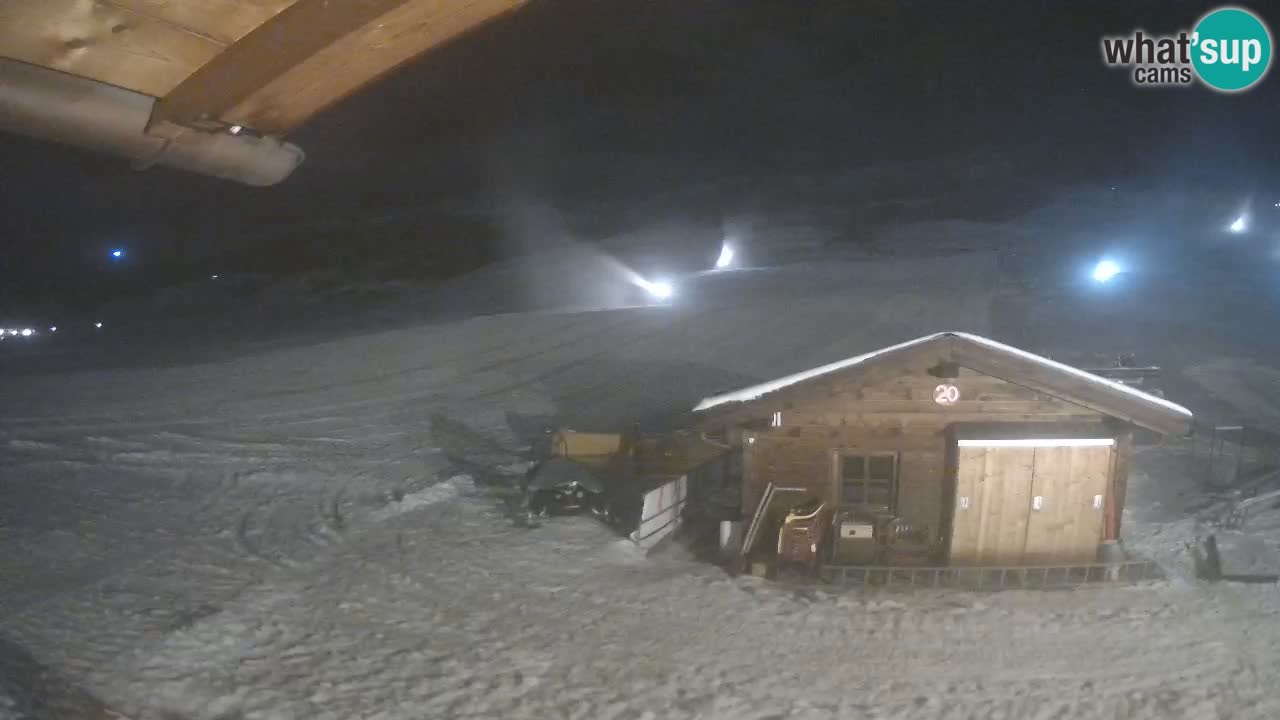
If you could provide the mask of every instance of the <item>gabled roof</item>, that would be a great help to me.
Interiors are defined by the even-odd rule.
[[[786,389],[810,383],[837,373],[861,373],[878,366],[900,360],[905,356],[936,351],[938,360],[954,362],[970,369],[1070,401],[1104,414],[1122,419],[1161,433],[1183,435],[1190,431],[1193,416],[1190,410],[1177,404],[1131,387],[1029,352],[973,334],[960,332],[940,332],[734,391],[706,398],[693,409],[696,413],[734,404],[751,402]]]

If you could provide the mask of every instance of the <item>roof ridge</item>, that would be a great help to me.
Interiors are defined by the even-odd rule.
[[[960,339],[993,350],[1020,358],[1084,380],[1189,418],[1193,416],[1189,409],[1165,399],[1067,364],[973,333],[950,330],[933,333],[900,343],[746,387],[704,398],[694,407],[693,412],[699,412],[730,403],[752,401],[782,389],[839,371],[857,366],[877,357],[908,348],[920,346],[948,337]]]

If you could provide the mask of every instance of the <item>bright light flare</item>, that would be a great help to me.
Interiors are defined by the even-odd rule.
[[[94,325],[95,328],[100,329],[104,326],[102,322],[95,322]]]
[[[643,277],[637,272],[615,258],[607,256],[603,256],[608,266],[618,273],[625,282],[642,289],[650,296],[656,300],[667,300],[674,296],[676,287],[669,281],[664,279],[656,280],[649,280]]]
[[[1092,278],[1099,283],[1106,283],[1112,279],[1121,272],[1120,266],[1112,260],[1101,260],[1094,268],[1092,274]]]
[[[665,300],[671,298],[674,293],[674,289],[670,282],[664,281],[649,281],[641,279],[636,283],[653,297],[660,300]]]
[[[58,329],[56,325],[54,326],[50,326],[49,328],[49,332],[54,333],[56,333]]]
[[[34,331],[30,328],[25,328],[21,330],[21,335],[24,337],[30,337]]]
[[[1243,233],[1247,228],[1247,215],[1242,215],[1238,217],[1230,224],[1228,229],[1233,233]]]
[[[734,260],[735,252],[732,246],[728,243],[724,243],[715,264],[716,269],[724,269],[729,267]]]

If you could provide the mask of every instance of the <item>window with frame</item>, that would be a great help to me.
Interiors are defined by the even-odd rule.
[[[897,488],[897,454],[885,453],[873,454],[851,453],[840,455],[840,499],[842,505],[869,512],[896,512]]]

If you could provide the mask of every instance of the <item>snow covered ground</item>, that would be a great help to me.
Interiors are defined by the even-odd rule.
[[[1238,299],[1238,318],[1260,311],[1248,301],[1151,281],[1147,303],[1121,297],[1113,307],[1065,282],[1024,272],[1008,257],[979,253],[924,258],[804,265],[703,279],[669,307],[490,315],[220,354],[211,362],[148,362],[149,347],[112,348],[111,369],[8,373],[0,384],[0,717],[107,717],[98,702],[132,718],[1005,718],[1278,718],[1280,599],[1274,586],[1207,585],[1191,579],[1185,547],[1201,530],[1191,509],[1198,492],[1184,442],[1143,448],[1133,480],[1128,542],[1166,563],[1171,579],[1148,585],[1064,592],[863,594],[732,578],[674,547],[647,559],[590,518],[563,519],[532,530],[515,526],[505,509],[528,446],[542,424],[613,428],[637,419],[656,429],[707,395],[941,330],[972,331],[1072,362],[1086,350],[1117,352],[1144,348],[1171,369],[1170,397],[1226,418],[1242,395],[1259,408],[1280,408],[1267,339],[1252,331],[1224,329],[1215,314]],[[490,280],[449,288],[454,303],[502,292]],[[1186,326],[1196,322],[1215,343],[1187,343]]]

